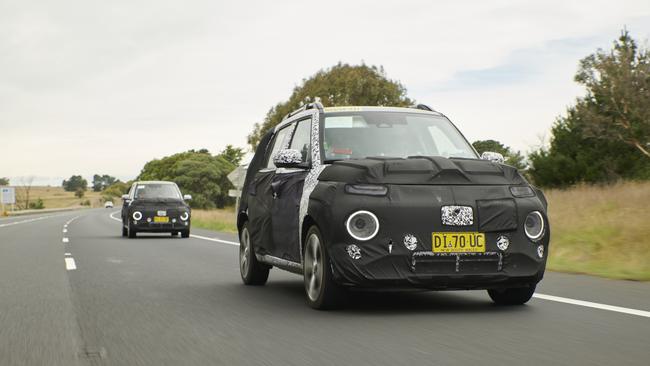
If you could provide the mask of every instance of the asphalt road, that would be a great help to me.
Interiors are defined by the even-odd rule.
[[[190,239],[153,235],[130,240],[120,237],[120,224],[108,216],[116,210],[97,209],[36,217],[0,219],[0,365],[403,365],[650,365],[650,284],[600,279],[586,276],[548,273],[537,293],[559,297],[552,300],[536,298],[523,307],[500,307],[493,305],[484,291],[468,292],[367,293],[353,295],[349,307],[343,311],[319,312],[305,306],[301,277],[273,269],[266,287],[246,287],[240,283],[237,256],[236,236],[195,229]],[[574,299],[591,302],[573,304]]]

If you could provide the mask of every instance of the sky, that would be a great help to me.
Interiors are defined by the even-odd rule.
[[[470,140],[495,139],[525,153],[548,143],[552,123],[585,91],[573,81],[579,60],[600,48],[609,49],[624,27],[645,46],[650,36],[650,1],[640,1],[338,1],[187,1],[139,0],[117,1],[65,0],[52,1],[0,0],[0,177],[10,177],[13,185],[33,176],[35,185],[59,185],[63,179],[78,173],[91,180],[93,174],[110,174],[123,180],[134,179],[147,161],[187,150],[206,148],[216,154],[228,144],[247,148],[246,137],[273,104],[287,100],[295,86],[319,70],[341,62],[383,66],[389,79],[399,80],[407,89],[408,96],[446,114]]]

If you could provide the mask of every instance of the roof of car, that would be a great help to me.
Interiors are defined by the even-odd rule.
[[[428,110],[410,107],[398,107],[364,106],[340,106],[338,107],[326,107],[322,110],[326,113],[347,112],[379,111],[388,112],[406,112],[410,113],[433,114],[440,116],[443,115],[436,111],[432,111]]]
[[[168,181],[137,181],[134,183],[141,184],[175,184],[174,182]]]

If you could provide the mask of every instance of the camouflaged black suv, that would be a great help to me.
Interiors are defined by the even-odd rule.
[[[240,273],[245,284],[265,284],[272,266],[303,275],[307,301],[314,308],[326,308],[338,305],[348,289],[413,287],[438,290],[486,289],[493,300],[500,304],[522,304],[530,299],[544,274],[550,235],[545,197],[513,167],[504,164],[501,154],[485,153],[480,157],[471,145],[445,116],[422,105],[412,108],[358,107],[323,108],[318,102],[290,114],[262,139],[248,168],[238,211],[238,226],[240,237]]]
[[[122,235],[131,238],[135,238],[138,232],[147,232],[154,233],[167,232],[174,236],[180,233],[183,238],[190,237],[190,224],[191,210],[186,201],[192,199],[190,195],[182,196],[179,188],[174,182],[158,181],[139,181],[132,184],[128,194],[122,196],[123,204],[121,213],[122,221]]]

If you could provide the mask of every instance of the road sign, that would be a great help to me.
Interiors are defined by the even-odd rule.
[[[14,204],[16,203],[15,194],[15,188],[13,187],[1,187],[0,190],[0,203],[5,204]]]

